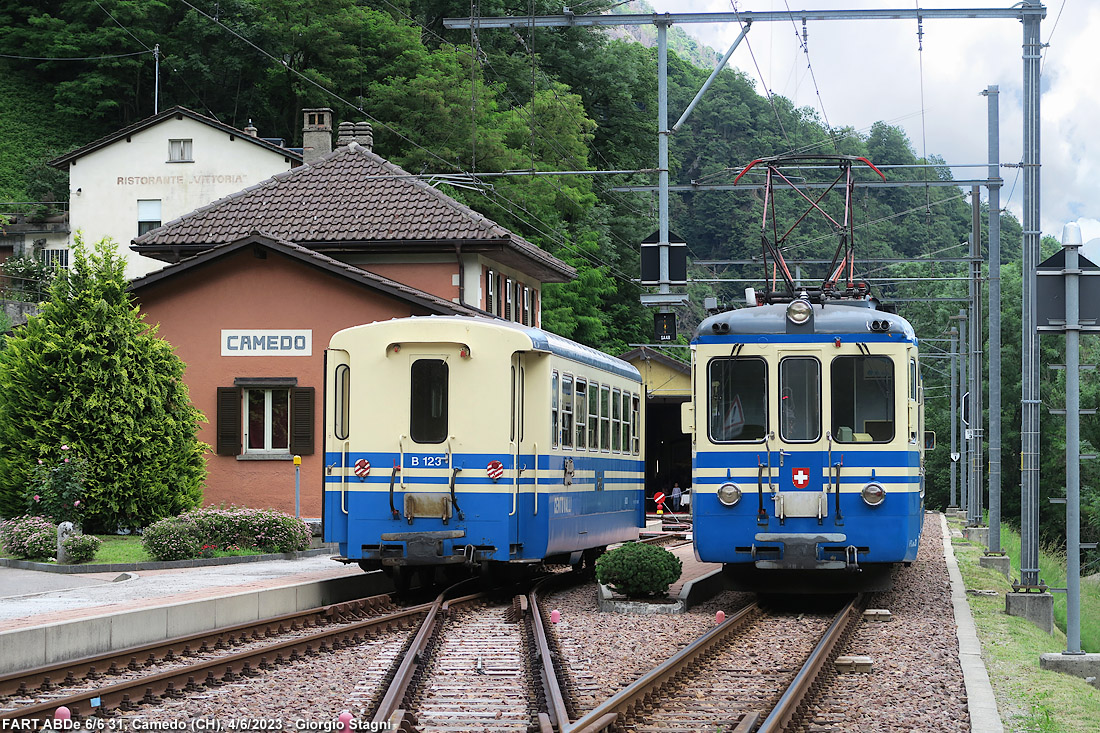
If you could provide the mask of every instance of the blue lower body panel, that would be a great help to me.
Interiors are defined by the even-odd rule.
[[[789,517],[781,521],[768,510],[766,522],[758,520],[758,500],[754,494],[748,492],[734,508],[722,505],[714,494],[694,495],[692,501],[694,547],[700,561],[730,564],[755,564],[759,567],[774,569],[821,569],[840,566],[912,562],[916,559],[923,521],[923,504],[918,491],[891,494],[885,503],[877,507],[869,507],[857,493],[842,494],[840,504],[840,521],[835,517],[835,496],[829,495],[829,513],[819,521],[816,517]],[[766,507],[773,502],[765,498]]]

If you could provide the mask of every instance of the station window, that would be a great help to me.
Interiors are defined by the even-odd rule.
[[[779,367],[780,399],[779,411],[780,435],[783,440],[801,442],[815,441],[821,436],[820,363],[815,357],[788,357],[781,359]]]
[[[738,358],[715,358],[708,363],[708,425],[710,439],[714,442],[762,441],[767,433],[767,364],[763,359],[752,357]]]
[[[895,430],[894,399],[894,364],[887,356],[846,356],[834,358],[831,365],[831,399],[832,413],[831,428],[834,439],[843,443],[878,442],[892,441]]]
[[[448,432],[448,366],[445,361],[438,359],[417,359],[411,366],[411,385],[410,436],[415,443],[441,443],[446,440]]]
[[[587,385],[585,380],[578,378],[575,387],[576,399],[575,411],[576,433],[576,448],[583,451],[586,447],[588,407],[587,402]]]
[[[162,215],[161,200],[137,200],[138,236],[144,235],[148,232],[161,226],[161,217]]]
[[[169,153],[168,162],[194,162],[192,153],[193,145],[191,139],[169,139]]]
[[[314,387],[296,387],[297,379],[292,377],[282,378],[235,378],[233,387],[218,387],[217,392],[216,451],[218,455],[236,456],[240,459],[290,459],[293,454],[307,455],[314,453]]]

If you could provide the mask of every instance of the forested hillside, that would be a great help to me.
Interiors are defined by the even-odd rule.
[[[657,167],[656,50],[594,28],[452,31],[443,29],[444,17],[467,17],[471,6],[465,0],[1,0],[0,45],[8,73],[0,73],[0,198],[20,201],[47,196],[40,167],[45,158],[86,142],[154,113],[154,46],[160,50],[160,106],[182,105],[241,128],[251,121],[262,134],[300,145],[302,107],[332,106],[338,120],[372,120],[376,151],[414,173],[611,170],[636,171]],[[652,315],[638,305],[638,243],[657,227],[655,195],[611,191],[614,186],[657,183],[652,171],[629,174],[487,178],[479,187],[446,188],[449,193],[577,267],[580,275],[572,284],[547,286],[543,324],[562,334],[613,352],[652,340]],[[673,182],[728,183],[752,159],[792,152],[861,155],[882,166],[920,162],[902,130],[878,121],[865,131],[827,128],[814,110],[760,95],[752,79],[729,69],[721,74],[685,126],[670,138]],[[956,187],[859,190],[855,203],[857,256],[910,258],[902,266],[864,268],[884,294],[907,298],[965,294],[965,282],[919,279],[962,276],[963,266],[940,263],[937,258],[964,255],[970,227],[970,197]],[[672,230],[686,239],[692,260],[744,258],[759,254],[761,201],[752,191],[699,191],[672,195]],[[1019,224],[1006,214],[1002,220],[1004,276],[1005,516],[1018,515],[1017,447],[1019,376]],[[731,306],[741,301],[744,284],[713,281],[754,276],[760,272],[694,267],[691,305],[680,312],[680,330],[690,332],[708,294]],[[906,303],[902,310],[934,353],[959,303]],[[670,118],[676,120],[710,73],[670,53]],[[947,435],[947,361],[929,359],[925,364],[930,425],[944,443]],[[837,245],[829,227],[816,219],[792,246],[794,257],[829,258]],[[561,13],[561,2],[484,0],[478,4],[483,16]],[[946,505],[946,448],[929,454],[930,504]],[[1057,476],[1061,423],[1044,417],[1044,475]],[[891,179],[950,178],[947,168],[889,170]],[[593,0],[582,7],[587,14],[617,5],[612,0]],[[793,198],[776,201],[781,220],[796,211]],[[1085,423],[1091,444],[1100,445],[1100,426]],[[1100,516],[1100,494],[1089,492],[1094,512]],[[1048,538],[1061,532],[1052,520]],[[1052,405],[1060,399],[1052,382]]]

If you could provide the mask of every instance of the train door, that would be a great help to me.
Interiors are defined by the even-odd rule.
[[[523,509],[522,486],[528,480],[535,482],[534,495],[537,503],[537,455],[528,455],[529,445],[526,422],[526,361],[523,354],[517,352],[512,355],[510,370],[510,418],[509,441],[512,463],[512,493],[510,510],[508,515],[510,556],[514,556],[522,542],[520,538],[524,536],[527,510]]]
[[[348,539],[348,513],[347,481],[348,457],[350,449],[350,392],[351,372],[350,355],[346,350],[328,348],[325,352],[325,395],[329,401],[324,405],[325,417],[324,451],[325,467],[323,479],[323,536],[325,541],[346,544]]]
[[[827,468],[827,451],[823,450],[825,429],[823,393],[823,354],[821,349],[780,349],[777,354],[777,422],[778,453],[773,464],[779,490],[775,509],[776,515],[782,519],[793,517],[821,518],[829,515],[829,492],[831,488]]]

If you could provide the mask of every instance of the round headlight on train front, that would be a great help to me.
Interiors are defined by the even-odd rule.
[[[799,299],[791,302],[786,309],[786,315],[789,321],[796,325],[801,325],[805,323],[809,320],[812,313],[812,306],[805,300]]]
[[[883,486],[875,481],[866,485],[862,490],[861,495],[864,502],[868,505],[874,507],[883,503],[886,496],[886,492]]]
[[[741,490],[734,483],[726,483],[718,489],[717,494],[719,501],[724,505],[728,507],[734,506],[740,501],[742,494]]]

